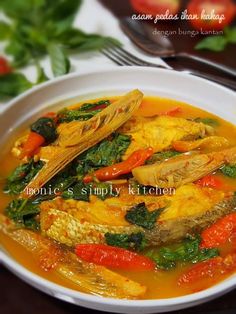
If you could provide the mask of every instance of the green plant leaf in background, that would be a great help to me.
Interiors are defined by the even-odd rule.
[[[227,41],[225,37],[223,36],[209,36],[200,41],[195,47],[196,50],[202,50],[204,49],[213,51],[218,52],[223,51],[225,48],[227,44]]]
[[[0,98],[4,99],[4,98],[17,96],[19,94],[25,91],[33,86],[33,84],[29,81],[27,79],[23,74],[19,73],[9,73],[11,74],[4,75],[0,75]]]
[[[8,24],[2,21],[0,21],[0,40],[5,40],[10,36],[11,32],[11,26]]]
[[[196,50],[207,50],[216,52],[220,52],[224,50],[228,44],[236,44],[236,27],[227,27],[224,29],[224,33],[223,35],[215,36],[210,36],[206,37],[199,42],[197,44],[195,47]]]
[[[50,58],[51,65],[54,76],[58,76],[63,75],[69,72],[70,68],[70,62],[64,51],[63,47],[57,44],[52,43],[48,45],[48,50]]]
[[[226,38],[227,38],[228,43],[235,44],[236,44],[236,26],[234,27],[226,27],[224,31],[225,33]]]
[[[9,24],[0,21],[0,40],[6,42],[5,49],[5,53],[11,57],[12,65],[14,69],[29,65],[35,65],[37,68],[38,76],[36,84],[43,82],[48,79],[40,65],[40,60],[48,54],[50,58],[52,71],[55,77],[69,72],[70,68],[69,54],[73,53],[77,53],[93,50],[98,50],[105,46],[108,42],[112,41],[118,45],[118,41],[112,38],[103,36],[96,34],[88,34],[73,26],[74,20],[82,1],[82,0],[19,0],[0,0],[0,9],[9,20]],[[10,96],[14,96],[33,85],[23,76],[18,73],[13,76],[1,77],[1,83],[5,80],[4,87],[0,88],[0,97]],[[6,87],[10,80],[14,80],[13,88],[10,86]],[[18,88],[20,85],[25,87]]]

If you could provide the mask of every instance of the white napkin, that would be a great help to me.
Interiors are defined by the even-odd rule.
[[[115,16],[100,3],[96,0],[84,0],[82,5],[75,20],[74,26],[79,28],[89,33],[96,33],[107,36],[111,36],[123,42],[124,48],[136,56],[146,61],[149,61],[156,64],[165,64],[160,58],[156,57],[148,56],[137,48],[134,45],[121,30],[119,26],[119,22]],[[99,52],[93,52],[77,53],[79,54],[70,57],[72,67],[71,72],[84,72],[87,70],[97,69],[99,68],[103,69],[111,66],[115,66],[113,62]],[[34,66],[29,66],[22,69],[21,70],[30,80],[35,81],[36,77],[36,71]],[[48,57],[45,57],[41,62],[41,64],[45,70],[46,74],[51,78],[53,77],[50,66]],[[7,106],[7,103],[0,103],[0,112]],[[3,44],[0,48],[0,53],[3,48]]]

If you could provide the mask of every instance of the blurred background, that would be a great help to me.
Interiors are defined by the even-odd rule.
[[[55,1],[47,0],[0,0],[0,103],[5,103],[11,98],[30,88],[51,78],[77,71],[86,71],[94,68],[114,65],[113,61],[104,52],[109,44],[122,46],[127,50],[142,60],[178,70],[196,70],[209,73],[235,81],[236,73],[236,32],[235,19],[236,5],[234,0],[108,0],[59,0]],[[232,75],[207,66],[201,63],[178,56],[179,53],[188,53],[222,65],[227,66]],[[144,32],[144,36],[134,40],[134,32],[138,29]],[[133,34],[128,28],[133,22]],[[148,39],[148,43],[144,42]]]

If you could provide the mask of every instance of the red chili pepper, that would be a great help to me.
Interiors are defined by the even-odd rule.
[[[175,108],[172,108],[166,111],[160,113],[157,115],[164,115],[173,116],[177,114],[182,112],[182,108],[178,107],[173,107]]]
[[[22,154],[21,155],[22,158],[26,156],[29,157],[31,157],[37,149],[45,143],[45,141],[44,137],[37,133],[31,131],[29,134],[27,139],[23,146]]]
[[[236,213],[232,213],[220,219],[215,223],[203,231],[201,235],[202,240],[201,245],[202,248],[208,248],[217,247],[227,242],[231,237],[236,230]]]
[[[206,278],[210,278],[214,277],[218,275],[222,275],[235,271],[236,267],[236,253],[232,253],[223,258],[221,257],[216,257],[203,262],[201,262],[195,265],[181,275],[178,280],[178,284],[180,285],[187,284],[191,284],[199,280],[205,279]]]
[[[224,185],[221,179],[213,175],[208,175],[204,177],[195,182],[198,185],[202,187],[209,187],[217,189],[221,189],[225,186]]]
[[[102,109],[104,109],[108,106],[105,104],[100,104],[102,105],[98,105],[92,108],[87,110],[88,111],[94,111]]]
[[[106,245],[104,244],[80,244],[76,246],[75,251],[78,257],[88,262],[90,262],[108,267],[117,268],[127,270],[138,270],[142,271],[149,270],[154,270],[156,264],[152,260],[147,257],[138,254],[125,249]]]
[[[133,169],[144,164],[146,160],[152,156],[154,152],[153,153],[153,148],[150,147],[146,149],[141,149],[134,152],[124,161],[107,167],[102,168],[94,172],[93,175],[86,175],[83,180],[84,183],[88,183],[92,181],[95,176],[98,180],[103,181],[114,179],[120,176],[121,175],[130,173]]]
[[[3,58],[5,57],[0,57],[0,75],[4,75],[8,74],[12,72],[12,69],[7,60],[8,59]]]

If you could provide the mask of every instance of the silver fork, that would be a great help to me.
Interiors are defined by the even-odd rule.
[[[132,54],[120,46],[117,45],[110,42],[106,45],[106,47],[102,49],[101,48],[101,53],[115,63],[120,66],[140,66],[155,67],[165,69],[170,69],[170,67],[163,65],[158,65],[154,63],[148,62],[137,57]],[[210,80],[224,86],[234,90],[236,90],[236,83],[232,80],[220,77],[215,75],[209,74],[205,74],[201,72],[196,70],[192,70],[181,68],[181,66],[179,66],[177,70],[183,72],[200,77],[205,79]]]

